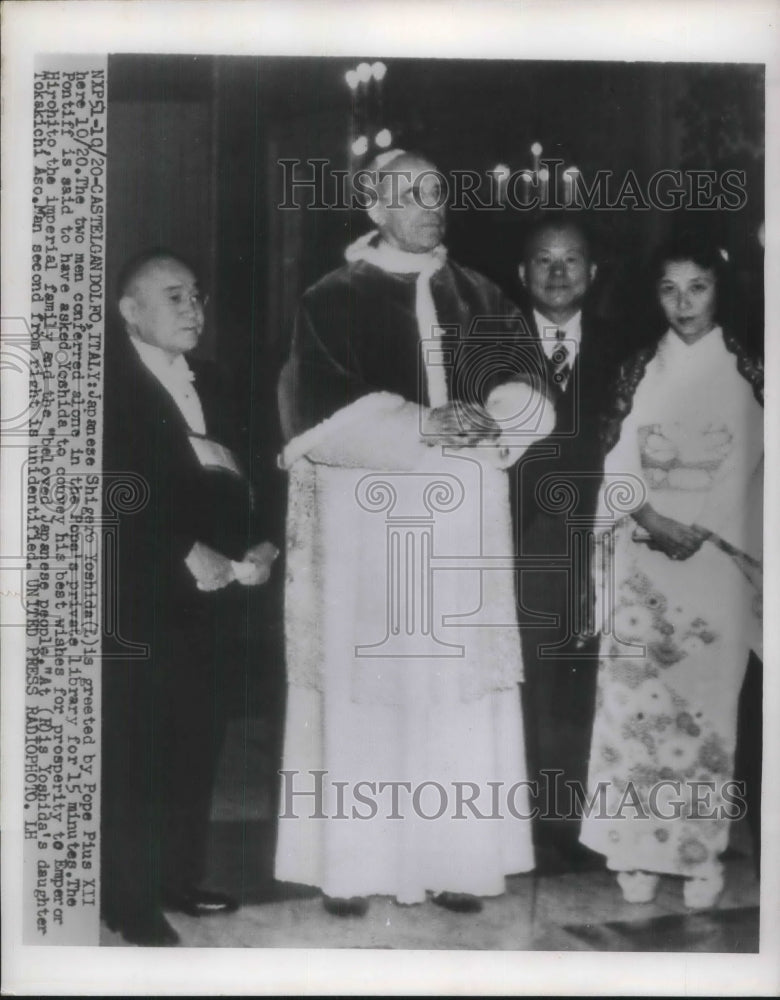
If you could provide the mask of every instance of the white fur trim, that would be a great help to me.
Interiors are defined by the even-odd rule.
[[[405,469],[416,468],[425,455],[427,447],[420,439],[420,407],[403,399],[400,395],[383,391],[369,394],[339,410],[330,417],[290,441],[280,456],[280,468],[287,469],[304,456],[315,463],[347,467],[363,467],[369,469]]]
[[[517,462],[532,444],[548,436],[555,428],[555,408],[547,397],[535,390],[524,381],[511,381],[497,387],[489,394],[485,407],[487,411],[502,427],[502,433],[490,458],[491,463],[499,468],[505,469]]]

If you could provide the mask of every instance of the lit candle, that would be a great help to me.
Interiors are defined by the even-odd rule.
[[[531,204],[531,198],[529,197],[530,189],[534,181],[534,175],[529,171],[523,171],[520,176],[523,183],[523,189],[522,193],[523,201],[522,203],[527,206]]]
[[[547,200],[549,189],[549,171],[546,167],[542,167],[538,172],[538,176],[540,184],[540,199],[542,203],[546,202]]]
[[[497,195],[497,200],[501,205],[504,201],[507,182],[511,174],[510,168],[505,164],[498,164],[493,169],[492,173],[495,180]]]
[[[579,173],[579,169],[573,166],[566,169],[563,174],[564,182],[564,202],[566,206],[572,206],[574,199],[574,185],[576,177]]]
[[[533,168],[534,174],[538,174],[540,165],[540,158],[544,148],[537,142],[532,144],[530,149],[533,159]]]
[[[568,207],[572,202],[572,177],[569,169],[567,169],[563,172],[564,190],[564,205]]]

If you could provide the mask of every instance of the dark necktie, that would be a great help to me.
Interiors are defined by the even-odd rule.
[[[556,345],[551,357],[551,361],[553,366],[553,380],[561,392],[565,391],[571,373],[570,352],[570,348],[564,341],[565,331],[559,328],[556,332]]]

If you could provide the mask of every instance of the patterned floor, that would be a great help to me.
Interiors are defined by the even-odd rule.
[[[481,915],[452,915],[429,902],[418,906],[402,907],[387,898],[374,897],[366,917],[342,919],[325,914],[318,894],[303,887],[276,884],[248,894],[258,901],[246,902],[235,915],[198,920],[177,914],[168,915],[186,947],[444,949],[561,951],[756,952],[758,948],[758,888],[749,859],[741,858],[728,862],[727,888],[716,909],[691,914],[682,904],[680,880],[665,878],[655,901],[649,904],[625,904],[611,874],[604,872],[537,877],[532,875],[510,877],[506,895],[486,902]],[[112,946],[123,945],[122,939],[104,929],[101,944]],[[223,880],[219,884],[240,892]]]
[[[269,770],[263,732],[243,726],[229,734],[215,803],[211,833],[209,885],[233,893],[243,904],[236,914],[199,920],[178,914],[169,915],[185,947],[526,950],[531,951],[604,951],[741,953],[758,951],[759,887],[754,871],[747,832],[740,824],[734,828],[726,871],[726,889],[714,910],[692,913],[683,905],[681,880],[664,876],[654,903],[626,904],[611,874],[605,871],[539,876],[532,873],[508,878],[506,895],[487,901],[480,915],[457,915],[429,903],[400,907],[388,898],[374,897],[364,918],[340,918],[325,914],[319,893],[306,887],[274,882],[271,877],[274,846],[274,822],[269,781],[256,778]],[[101,945],[123,946],[123,940],[103,927]]]

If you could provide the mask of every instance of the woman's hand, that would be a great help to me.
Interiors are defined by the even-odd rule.
[[[650,534],[649,547],[661,551],[671,559],[681,561],[688,559],[697,552],[709,534],[706,530],[693,526],[689,526],[658,513],[647,503],[632,515],[637,523]]]

